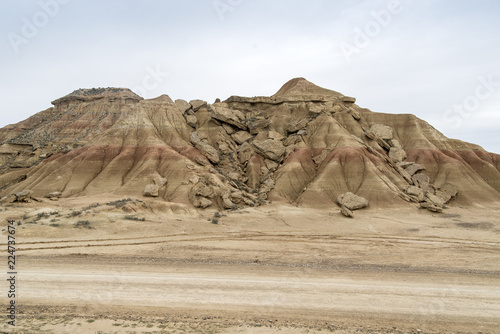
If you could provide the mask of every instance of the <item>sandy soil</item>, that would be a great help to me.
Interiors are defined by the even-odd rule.
[[[326,211],[280,206],[254,208],[224,213],[213,225],[215,211],[197,212],[178,205],[132,200],[123,205],[105,198],[77,199],[2,207],[2,248],[6,248],[6,225],[9,218],[22,223],[17,227],[18,319],[17,333],[360,333],[499,333],[500,322],[500,207],[450,208],[443,214],[433,214],[410,207],[387,210],[370,209],[357,212],[356,219],[343,218],[336,207]],[[0,330],[14,333],[3,316]],[[1,292],[2,304],[7,302],[6,293]]]

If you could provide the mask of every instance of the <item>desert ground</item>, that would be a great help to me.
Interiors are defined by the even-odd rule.
[[[274,205],[219,212],[214,210],[198,211],[190,207],[156,200],[89,197],[6,205],[1,208],[2,233],[1,248],[6,249],[8,219],[16,220],[17,324],[15,328],[8,325],[4,314],[0,328],[1,333],[358,333],[500,333],[500,205],[448,208],[444,214],[435,214],[412,206],[384,209],[371,208],[357,211],[354,219],[344,218],[336,206],[327,211],[283,205]],[[7,302],[6,283],[1,294],[3,306]]]

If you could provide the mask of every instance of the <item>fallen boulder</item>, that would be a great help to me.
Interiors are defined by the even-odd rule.
[[[191,105],[191,106],[194,112],[195,112],[202,108],[207,106],[209,104],[205,101],[201,100],[193,100],[188,103]]]
[[[428,192],[425,196],[425,201],[430,204],[434,206],[442,208],[445,204],[446,203],[444,199],[436,195],[429,193]]]
[[[222,197],[222,204],[225,210],[226,209],[232,209],[235,205],[231,200],[231,193],[224,193]]]
[[[344,206],[351,211],[361,209],[366,207],[369,205],[369,201],[366,199],[362,197],[356,195],[350,192],[340,195],[337,199],[337,201],[340,206]]]
[[[395,147],[391,147],[389,153],[389,157],[395,162],[400,162],[404,161],[407,157],[407,155],[405,151],[401,148]]]
[[[192,115],[186,115],[186,120],[187,124],[191,127],[196,128],[197,124],[198,124],[198,120],[196,116]]]
[[[2,197],[0,200],[0,203],[4,204],[8,203],[12,203],[15,202],[16,198],[17,197],[13,194],[10,194],[10,195]]]
[[[52,192],[48,194],[44,197],[51,199],[51,200],[55,200],[61,198],[62,196],[62,192]]]
[[[159,191],[160,187],[158,185],[154,184],[148,184],[145,188],[143,192],[143,195],[146,197],[158,197],[159,195]]]
[[[209,207],[212,206],[213,202],[210,200],[206,198],[199,196],[195,196],[192,201],[192,203],[194,207],[204,209]]]
[[[307,118],[305,118],[297,122],[295,121],[292,122],[287,125],[287,132],[289,133],[293,133],[297,132],[302,129],[306,127],[309,121]]]
[[[343,96],[341,99],[341,100],[344,104],[351,105],[355,103],[356,102],[356,98],[347,96]]]
[[[259,133],[262,130],[270,125],[272,123],[267,119],[258,119],[250,121],[247,124],[248,129],[250,133],[250,134],[255,135]]]
[[[407,186],[404,190],[405,194],[409,195],[413,202],[423,202],[425,198],[425,195],[424,190],[421,189],[421,188],[414,186]]]
[[[157,187],[162,187],[166,185],[167,183],[167,179],[162,177],[156,177],[154,180],[155,185],[159,186]]]
[[[371,134],[372,134],[377,138],[384,140],[388,140],[393,139],[393,129],[390,127],[385,125],[379,124],[374,124],[370,129]]]
[[[426,189],[429,187],[431,181],[429,177],[427,175],[423,174],[417,174],[412,176],[412,181],[413,179],[414,184],[421,188],[425,190]]]
[[[354,213],[345,206],[343,204],[341,207],[341,213],[345,216],[349,218],[353,218],[354,217]]]
[[[405,168],[406,171],[412,176],[421,171],[425,170],[426,168],[423,166],[419,164],[413,163]]]
[[[260,153],[265,157],[271,160],[276,161],[281,161],[286,151],[284,146],[281,141],[277,140],[268,139],[263,141],[253,141],[253,145],[259,153]]]
[[[421,208],[426,209],[429,211],[437,213],[441,213],[443,212],[443,208],[441,207],[439,207],[427,202],[423,202],[425,203],[421,203]]]
[[[15,202],[29,202],[33,199],[32,198],[33,191],[29,190],[24,190],[20,192],[14,194],[16,197]]]
[[[212,162],[215,163],[219,163],[220,159],[218,152],[215,148],[208,144],[203,142],[200,138],[198,133],[196,131],[191,134],[191,143],[208,159]]]
[[[242,163],[243,164],[249,161],[255,153],[255,152],[252,147],[248,142],[245,142],[239,147],[238,152],[238,158],[241,164]]]
[[[222,107],[213,107],[210,116],[214,119],[234,126],[243,130],[247,129],[246,125],[242,122],[245,117],[241,111],[237,110],[233,110],[228,108]]]
[[[232,138],[240,145],[249,140],[253,138],[253,136],[249,133],[245,131],[239,131],[232,135]]]

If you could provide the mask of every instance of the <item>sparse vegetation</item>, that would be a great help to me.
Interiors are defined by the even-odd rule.
[[[93,227],[91,225],[90,221],[86,220],[81,220],[74,224],[75,229],[76,228],[83,228],[92,229]]]
[[[127,203],[132,201],[132,199],[128,198],[126,199],[124,199],[111,202],[106,203],[107,206],[113,206],[117,208],[120,208],[127,204]]]
[[[74,211],[70,213],[70,217],[74,217],[78,216],[82,214],[82,211]]]
[[[141,217],[140,219],[140,217],[130,216],[126,216],[123,218],[127,220],[138,221],[142,221],[142,222],[146,221],[146,219]]]
[[[101,204],[99,203],[95,203],[91,205],[82,209],[83,211],[87,211],[92,209],[95,208],[99,207]]]
[[[214,218],[211,220],[212,224],[218,224],[219,223],[219,219],[215,218]]]
[[[42,219],[49,218],[50,216],[50,214],[48,213],[38,213],[36,216],[35,220],[37,220],[37,221]]]

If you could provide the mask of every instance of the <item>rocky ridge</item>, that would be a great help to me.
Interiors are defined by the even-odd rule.
[[[272,201],[296,205],[329,208],[339,206],[344,216],[353,216],[352,211],[368,206],[387,207],[409,204],[440,213],[452,199],[458,205],[471,205],[483,202],[500,200],[500,156],[486,152],[478,146],[446,138],[428,124],[412,115],[395,115],[375,113],[356,105],[356,99],[316,86],[301,77],[287,82],[275,95],[268,97],[243,97],[233,96],[222,102],[172,100],[166,95],[145,101],[127,89],[105,89],[79,90],[53,102],[54,106],[22,122],[0,129],[0,193],[4,202],[15,201],[17,196],[8,196],[27,190],[33,198],[46,197],[55,200],[61,197],[88,196],[107,193],[116,195],[145,196],[173,202],[189,203],[198,208],[233,209],[244,206],[263,205]],[[353,196],[364,204],[360,207],[347,204]]]

